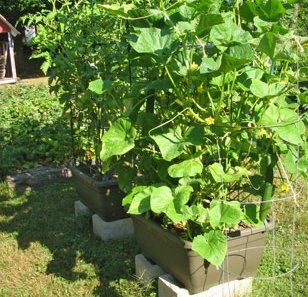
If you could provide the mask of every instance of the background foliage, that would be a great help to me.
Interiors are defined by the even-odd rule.
[[[65,117],[61,117],[62,109],[56,97],[49,94],[48,87],[43,85],[37,86],[29,86],[23,85],[0,89],[0,116],[1,120],[0,125],[0,177],[4,175],[12,170],[29,168],[37,166],[52,164],[61,164],[69,158],[71,153],[71,142],[69,124]]]
[[[40,10],[46,7],[46,3],[45,1],[37,0],[13,0],[15,1],[0,0],[0,8],[1,14],[5,16],[7,20],[14,24],[22,15]]]

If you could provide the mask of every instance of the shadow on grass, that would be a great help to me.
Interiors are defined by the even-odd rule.
[[[91,271],[91,274],[95,273],[99,277],[100,285],[95,287],[92,294],[96,296],[117,297],[129,295],[121,295],[115,285],[121,280],[131,280],[134,276],[134,257],[137,252],[135,241],[131,239],[116,241],[103,242],[93,237],[90,218],[75,218],[73,203],[76,197],[76,193],[70,183],[54,183],[46,186],[36,188],[29,192],[17,193],[11,197],[5,194],[0,194],[0,215],[6,219],[0,221],[0,232],[16,234],[16,238],[20,249],[26,249],[34,242],[39,242],[42,246],[47,247],[52,254],[52,260],[48,263],[47,272],[66,279],[71,282],[88,277],[87,272],[78,272],[74,271],[77,261],[82,261],[86,263],[90,263],[94,268],[95,272]]]

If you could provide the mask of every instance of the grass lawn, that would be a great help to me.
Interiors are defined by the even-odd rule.
[[[27,191],[11,192],[4,182],[0,185],[0,296],[32,296],[74,296],[133,297],[156,296],[155,282],[152,287],[146,288],[139,283],[134,275],[134,256],[139,252],[134,240],[112,241],[106,243],[93,237],[89,219],[75,219],[73,205],[76,195],[74,188],[70,183],[54,183]],[[288,202],[277,204],[276,215],[275,250],[272,246],[273,235],[270,235],[267,251],[259,271],[258,277],[270,276],[287,272],[290,267],[289,260],[291,239],[290,234],[291,228],[292,208]],[[297,234],[295,242],[296,260],[299,266],[294,275],[293,285],[294,296],[307,296],[307,286],[305,265],[307,265],[308,252],[307,239],[308,220],[306,212],[307,200],[302,198],[299,202],[301,206],[296,211],[298,220],[296,226]],[[268,281],[255,281],[252,296],[290,296],[290,281],[289,276]],[[276,263],[273,269],[274,259]]]
[[[110,297],[129,296],[133,297],[156,296],[152,291],[141,286],[134,275],[134,257],[138,251],[134,240],[114,241],[105,243],[93,237],[89,219],[75,219],[73,203],[76,198],[76,193],[70,183],[57,183],[27,191],[16,193],[10,192],[2,182],[0,192],[0,297],[15,296],[29,297],[54,296],[101,296]]]

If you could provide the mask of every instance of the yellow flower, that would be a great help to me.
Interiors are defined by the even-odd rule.
[[[203,85],[199,85],[197,88],[197,92],[200,94],[202,94],[204,92],[204,88]]]
[[[213,125],[215,123],[215,119],[214,118],[210,116],[211,117],[207,117],[204,121],[207,125]]]
[[[193,62],[192,62],[190,66],[190,71],[196,71],[199,67],[199,65],[197,63]]]
[[[263,138],[261,137],[266,136],[266,138],[268,138],[268,134],[266,130],[263,128],[259,131],[258,137],[259,135],[259,138]]]
[[[288,191],[289,189],[289,185],[285,183],[284,182],[281,186],[281,190],[284,191]]]

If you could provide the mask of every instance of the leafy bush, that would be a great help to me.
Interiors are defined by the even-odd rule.
[[[50,10],[45,10],[23,18],[24,23],[28,25],[35,24],[39,27],[38,34],[33,41],[35,48],[32,58],[45,58],[41,68],[44,73],[50,72],[50,90],[59,95],[59,101],[63,103],[64,113],[73,114],[75,144],[74,157],[79,160],[91,158],[96,159],[95,163],[100,170],[102,165],[99,158],[99,154],[102,146],[101,137],[112,121],[123,109],[123,95],[129,88],[130,75],[128,58],[129,50],[127,43],[123,43],[121,38],[126,32],[125,21],[116,19],[103,11],[95,1],[86,0],[73,6],[70,0],[61,0]],[[52,4],[52,0],[46,1]]]
[[[1,107],[0,114],[1,121],[0,126],[0,177],[13,170],[19,169],[30,168],[35,166],[51,164],[59,164],[67,160],[70,156],[70,131],[67,119],[61,117],[62,109],[56,97],[49,94],[47,86],[18,86],[9,88],[0,89],[0,103]]]

